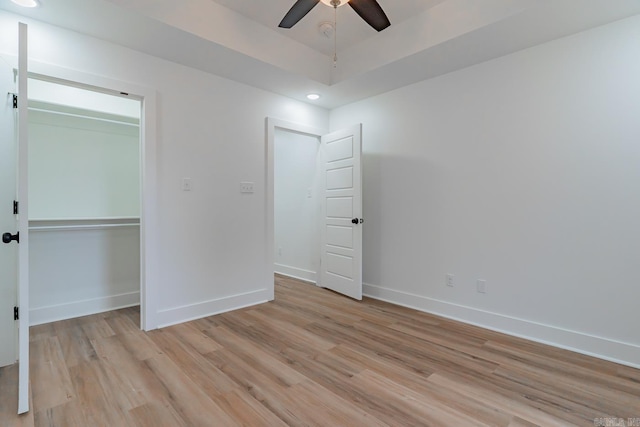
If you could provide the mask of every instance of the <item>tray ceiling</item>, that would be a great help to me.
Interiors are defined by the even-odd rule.
[[[22,9],[5,0],[0,3],[1,9],[116,43],[143,52],[253,86],[306,102],[306,94],[313,92],[322,94],[316,105],[333,108],[591,28],[640,13],[640,1],[633,0],[378,0],[392,22],[392,26],[379,33],[369,27],[347,6],[338,9],[338,64],[333,66],[333,42],[318,34],[318,23],[332,20],[332,8],[319,4],[291,30],[280,29],[276,25],[296,0],[41,0],[42,8]]]

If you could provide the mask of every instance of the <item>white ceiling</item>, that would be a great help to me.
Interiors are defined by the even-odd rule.
[[[322,97],[313,103],[328,108],[333,108],[597,26],[640,13],[640,0],[378,0],[392,22],[392,26],[379,33],[370,28],[347,6],[338,9],[338,64],[333,68],[332,50],[317,34],[317,24],[333,14],[331,8],[320,4],[291,30],[280,29],[276,26],[295,0],[41,0],[42,8],[22,9],[5,0],[0,0],[0,8],[106,40],[217,75],[307,102],[305,95],[311,92],[321,93]]]

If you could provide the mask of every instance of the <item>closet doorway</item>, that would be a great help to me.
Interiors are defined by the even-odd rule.
[[[29,105],[28,123],[29,145],[28,163],[29,201],[29,230],[30,324],[34,325],[72,318],[140,304],[141,130],[141,99],[100,92],[58,82],[30,78],[28,83]]]

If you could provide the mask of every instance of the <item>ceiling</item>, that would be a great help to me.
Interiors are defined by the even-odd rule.
[[[319,4],[290,31],[276,27],[295,0],[41,0],[42,8],[22,9],[5,0],[0,0],[1,9],[60,26],[243,83],[306,102],[306,93],[317,92],[322,98],[312,103],[327,108],[334,108],[407,85],[479,63],[545,42],[640,13],[640,0],[378,0],[393,25],[379,33],[369,27],[347,6],[338,9],[338,62],[334,68],[332,39],[328,40],[318,33],[318,23],[333,19],[332,8]]]

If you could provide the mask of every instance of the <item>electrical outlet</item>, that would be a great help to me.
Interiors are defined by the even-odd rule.
[[[240,192],[243,193],[253,193],[254,191],[254,183],[252,182],[241,182],[240,185]]]
[[[480,293],[486,293],[486,280],[480,279],[478,279],[477,282],[477,292]]]
[[[454,285],[454,275],[452,274],[447,274],[445,280],[445,282],[446,286],[453,287]]]

